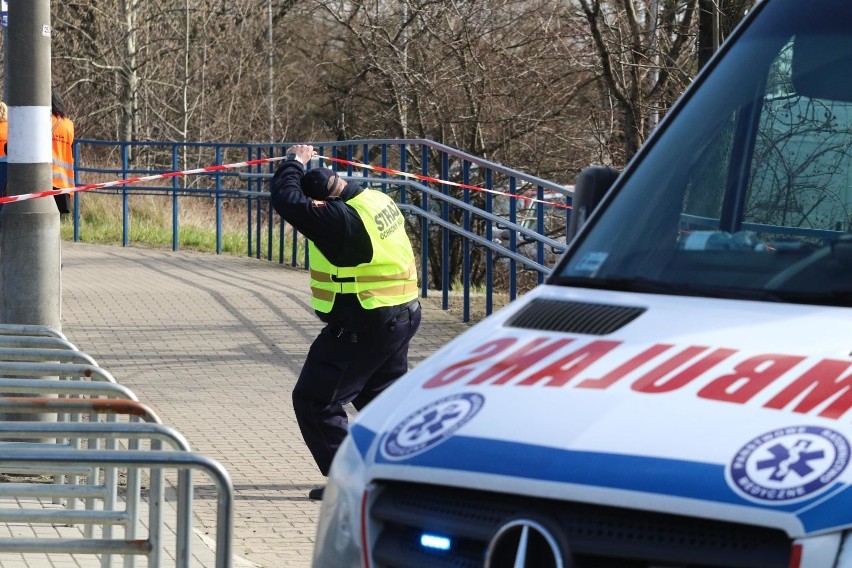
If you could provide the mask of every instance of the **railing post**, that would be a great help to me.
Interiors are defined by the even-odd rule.
[[[129,243],[129,204],[128,189],[126,184],[122,184],[122,245],[126,247]],[[128,144],[124,142],[121,146],[122,162],[122,179],[128,179],[128,170],[129,166],[128,153]]]
[[[388,167],[388,159],[387,144],[382,142],[381,147],[381,165],[384,169]],[[387,179],[388,175],[387,172],[382,171],[381,176],[383,179]],[[405,203],[404,202],[401,198],[401,202]]]
[[[514,224],[517,219],[517,207],[520,202],[517,199],[517,181],[514,176],[509,179],[509,190],[511,197],[509,199],[509,221]],[[517,265],[515,260],[510,258],[509,261],[509,296],[510,300],[514,300],[517,295]],[[509,249],[513,252],[517,252],[517,233],[513,230],[509,230]]]
[[[407,145],[403,142],[400,146],[400,171],[407,172]],[[407,185],[402,185],[400,200],[401,203],[406,203],[407,193]]]
[[[252,201],[250,196],[246,196],[246,211],[247,217],[246,221],[247,233],[247,256],[251,258],[252,252]]]
[[[246,202],[247,222],[246,221],[247,241],[247,256],[252,257],[252,199],[250,195],[246,194],[245,198]],[[253,184],[251,178],[246,179],[246,191],[250,193]],[[252,156],[250,147],[246,148],[247,154],[246,161],[251,160]]]
[[[362,163],[369,164],[370,160],[369,155],[369,147],[366,143],[362,145]],[[366,168],[362,168],[362,177],[369,177],[369,170]]]
[[[215,179],[215,190],[216,226],[216,254],[221,254],[222,248],[222,195],[221,172],[217,172]],[[220,145],[216,145],[216,165],[222,165],[222,150]]]
[[[427,297],[428,287],[429,226],[428,220],[424,216],[421,220],[421,272],[422,276],[421,287],[421,297]],[[421,174],[428,177],[428,147],[425,145],[421,145]],[[428,199],[427,195],[424,191],[421,195],[421,209],[428,212]],[[424,185],[429,185],[425,181]]]
[[[538,184],[536,191],[536,196],[538,200],[536,206],[537,215],[536,216],[537,226],[536,230],[540,235],[544,235],[546,231],[544,205],[543,201],[544,195],[544,191],[542,186]],[[543,265],[545,264],[544,249],[544,244],[542,241],[538,241],[537,246],[537,261]],[[544,279],[544,275],[540,273],[538,275],[538,283],[541,284]]]
[[[486,275],[486,307],[485,312],[486,316],[491,314],[493,310],[493,252],[490,248],[486,248],[486,255],[485,267]],[[493,207],[493,194],[489,190],[485,195],[486,212],[492,213]],[[490,168],[486,170],[486,180],[485,185],[487,189],[493,190],[493,172]],[[486,239],[493,242],[493,222],[489,221],[486,224]]]
[[[172,250],[176,251],[178,247],[179,228],[178,223],[178,197],[179,181],[178,177],[172,177]],[[177,142],[172,147],[172,171],[178,171],[181,169]],[[184,146],[184,152],[186,151]]]
[[[80,199],[79,194],[75,192],[73,196],[73,242],[80,242],[79,231]],[[80,161],[80,156],[79,145],[75,143],[73,146],[74,162],[75,166],[74,171],[74,183],[75,187],[80,185],[78,169],[76,166]]]
[[[257,213],[255,219],[255,232],[256,238],[254,256],[257,260],[261,258],[262,240],[262,226],[263,206],[261,197],[257,196],[256,199],[256,209]]]
[[[466,323],[470,321],[470,297],[471,275],[470,248],[470,239],[464,239],[462,244],[463,248],[463,321]],[[463,160],[463,183],[467,186],[471,185],[470,170],[471,163],[467,160]],[[463,216],[463,225],[466,232],[471,232],[471,214],[468,206],[464,211]],[[470,206],[471,192],[468,186],[463,189],[463,198],[466,205]]]
[[[449,228],[442,227],[442,309],[447,310],[449,306],[450,272],[451,251],[450,234]],[[449,157],[447,153],[442,151],[440,154],[441,160],[441,179],[445,180],[449,180]],[[450,209],[448,200],[444,200],[442,207],[442,217],[445,222],[450,222]],[[441,191],[443,195],[449,196],[449,186],[446,184],[442,184]]]
[[[256,245],[255,246],[255,259],[261,259],[262,240],[262,218],[263,214],[262,199],[259,195],[257,198],[257,216],[255,222]],[[254,159],[260,158],[262,154],[261,147],[255,148]],[[255,191],[259,191],[260,187],[260,180],[258,179],[256,184]],[[261,166],[257,166],[257,172],[260,172],[259,167]]]
[[[267,199],[267,228],[267,261],[272,261],[273,241],[273,234],[274,224],[273,220],[275,216],[275,212],[270,199]],[[258,189],[263,190],[263,181],[261,178],[258,182]],[[270,145],[267,155],[271,157],[273,154],[273,149]],[[262,168],[259,164],[258,168],[259,172]]]
[[[284,264],[285,235],[286,228],[286,224],[283,218],[284,217],[280,217],[278,222],[279,228],[279,241],[278,260],[279,264]]]

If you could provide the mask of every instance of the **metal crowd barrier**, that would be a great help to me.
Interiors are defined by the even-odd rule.
[[[164,425],[151,409],[139,402],[135,394],[73,345],[62,333],[47,326],[0,325],[0,473],[22,476],[20,481],[0,482],[0,524],[41,526],[48,525],[80,528],[82,538],[0,537],[0,553],[99,554],[101,567],[111,568],[114,555],[123,556],[125,568],[133,568],[139,555],[147,558],[149,567],[162,567],[166,557],[164,539],[165,469],[177,470],[175,567],[183,568],[191,565],[192,470],[203,469],[219,488],[215,568],[228,568],[232,565],[233,489],[228,473],[215,461],[193,453],[183,435]],[[139,539],[142,476],[146,471],[150,482],[147,538]],[[123,500],[118,498],[119,468],[126,469],[126,491]],[[53,483],[34,482],[34,476],[52,476]],[[21,506],[21,498],[34,500],[36,508]],[[113,527],[123,528],[123,538],[115,538]],[[62,509],[46,509],[43,504],[48,500]],[[101,527],[99,539],[95,534],[95,526]],[[167,443],[171,449],[164,452],[162,443]]]
[[[55,337],[66,340],[68,339],[63,333],[49,326],[10,324],[0,324],[0,335],[31,336]]]
[[[81,463],[92,465],[107,465],[119,467],[163,467],[201,469],[207,473],[217,487],[216,568],[232,568],[232,546],[234,490],[227,471],[214,460],[191,452],[161,451],[142,452],[134,451],[108,451],[30,450],[22,449],[6,452],[4,460],[12,464],[39,464],[44,463],[62,465]],[[126,541],[112,540],[104,541],[82,540],[64,544],[66,552],[101,554],[149,555],[151,551],[151,541]],[[0,549],[18,552],[44,552],[43,544],[52,542],[46,538],[41,540],[42,545],[34,546],[26,544],[15,538],[10,539],[0,538]],[[182,496],[191,491],[191,487],[178,483],[179,505],[186,500]],[[189,558],[178,558],[176,566],[189,567]]]

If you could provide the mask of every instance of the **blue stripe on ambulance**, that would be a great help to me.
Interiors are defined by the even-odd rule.
[[[571,451],[556,448],[461,436],[454,436],[427,451],[402,460],[388,460],[377,451],[376,463],[435,468],[593,486],[710,501],[793,514],[798,517],[807,534],[848,525],[848,513],[852,506],[852,487],[839,483],[811,499],[785,505],[766,505],[749,501],[734,493],[727,484],[723,465],[688,461],[595,452]],[[376,436],[371,430],[354,424],[350,432],[361,456],[365,458]],[[523,456],[523,460],[505,460],[506,455]]]

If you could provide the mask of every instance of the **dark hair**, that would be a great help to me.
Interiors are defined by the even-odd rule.
[[[51,114],[64,118],[67,116],[64,103],[60,95],[53,91],[52,90],[51,99]]]

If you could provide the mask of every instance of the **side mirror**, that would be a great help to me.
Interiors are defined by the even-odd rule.
[[[599,203],[617,178],[620,172],[616,169],[605,166],[591,166],[582,170],[576,180],[568,229],[567,242],[571,241]]]

